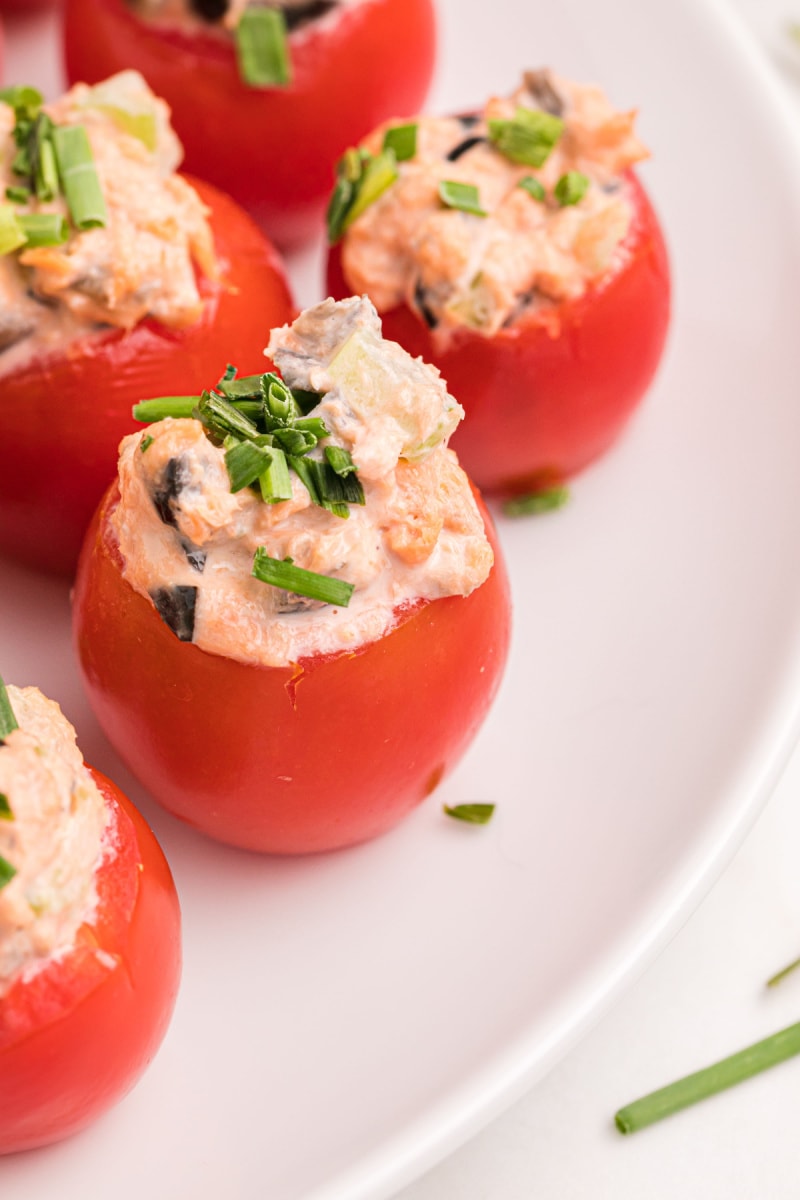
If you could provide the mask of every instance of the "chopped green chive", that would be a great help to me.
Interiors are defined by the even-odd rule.
[[[144,436],[141,440],[140,445],[140,452],[144,453],[152,444],[154,440],[152,436],[148,434]]]
[[[225,462],[229,477],[231,493],[235,493],[255,483],[271,462],[271,453],[269,447],[262,447],[251,441],[235,442],[235,444],[225,452]]]
[[[270,461],[265,469],[259,477],[259,484],[262,497],[265,503],[278,503],[292,498],[293,493],[287,458],[283,450],[276,447],[270,451]]]
[[[397,162],[406,161],[414,158],[416,154],[418,126],[415,122],[391,127],[385,133],[382,150],[389,150],[393,151]]]
[[[453,181],[442,180],[439,184],[439,196],[441,200],[447,207],[465,212],[474,215],[484,217],[488,215],[480,204],[478,188],[474,185]]]
[[[5,198],[15,204],[26,204],[30,202],[32,193],[29,189],[23,186],[8,186],[5,191]]]
[[[2,856],[0,856],[0,891],[14,878],[18,871]]]
[[[33,247],[60,245],[67,241],[69,234],[68,225],[66,219],[56,213],[34,213],[30,214],[18,214],[17,219],[26,239],[26,246]]]
[[[558,486],[550,489],[510,499],[504,502],[503,511],[507,516],[516,517],[539,514],[559,509],[567,503],[570,497],[569,488],[562,486]]]
[[[800,959],[797,959],[769,978],[766,986],[771,988],[776,986],[800,967]]]
[[[517,186],[521,188],[537,201],[544,202],[546,197],[545,189],[541,182],[535,177],[531,175],[527,175],[520,180]]]
[[[285,17],[279,10],[265,7],[245,9],[236,27],[235,34],[237,58],[240,77],[245,84],[254,88],[281,87],[291,83],[291,68]]]
[[[483,825],[487,824],[492,818],[496,806],[492,803],[467,803],[454,806],[443,805],[443,810],[445,814],[455,819],[468,823]]]
[[[264,502],[273,503],[292,499],[291,469],[303,481],[313,503],[344,519],[349,516],[349,504],[365,504],[364,493],[351,457],[342,447],[324,446],[325,461],[308,458],[320,441],[331,436],[321,417],[299,415],[311,411],[322,399],[318,393],[294,391],[274,372],[237,379],[235,367],[229,365],[214,389],[197,396],[158,397],[139,402],[131,409],[134,419],[147,423],[168,417],[200,419],[212,439],[223,444],[232,493],[257,484]]]
[[[260,547],[256,550],[252,573],[254,577],[268,584],[325,603],[347,608],[355,585],[297,567],[293,563],[272,558],[267,553],[265,547]]]
[[[149,399],[138,402],[132,409],[132,415],[134,419],[143,423],[153,423],[169,417],[178,419],[183,418],[191,418],[199,402],[199,396],[168,396]]]
[[[329,446],[325,448],[325,456],[328,463],[335,473],[340,477],[344,477],[356,471],[355,465],[349,452],[346,450],[337,446]]]
[[[106,206],[96,169],[87,132],[83,125],[54,127],[52,135],[59,176],[73,223],[80,230],[106,226],[107,221]]]
[[[378,155],[371,158],[366,162],[359,182],[356,196],[345,221],[345,229],[379,198],[398,177],[395,156],[391,151],[383,151]]]
[[[499,151],[513,162],[538,168],[544,164],[561,136],[564,123],[560,118],[544,111],[518,107],[513,119],[495,119],[488,122],[489,137]]]
[[[0,208],[0,255],[6,255],[18,249],[26,244],[26,237],[19,222],[19,218],[15,210],[11,205],[3,204]]]
[[[349,226],[395,182],[398,176],[396,155],[392,149],[384,149],[377,156],[362,155],[358,150],[351,148],[342,156],[337,167],[337,181],[328,207],[327,216],[328,239],[331,244],[336,243]]]
[[[12,107],[18,115],[22,115],[31,120],[35,119],[44,102],[44,97],[37,89],[26,85],[15,85],[0,90],[0,101]]]
[[[737,1053],[654,1092],[619,1110],[614,1117],[618,1130],[624,1134],[632,1133],[741,1082],[791,1057],[800,1053],[800,1022],[783,1030]]]
[[[590,179],[584,174],[577,171],[570,171],[560,177],[554,188],[554,194],[556,199],[561,206],[568,206],[577,204],[584,197],[590,186]]]
[[[29,152],[32,179],[38,199],[46,202],[54,199],[59,194],[59,179],[55,153],[52,137],[55,128],[50,118],[42,112],[36,119],[32,134]]]
[[[4,682],[0,677],[0,742],[2,742],[10,733],[19,728],[19,726],[13,711]]]
[[[0,819],[10,821],[14,819],[13,813],[9,803],[8,798],[4,793],[0,793]]]

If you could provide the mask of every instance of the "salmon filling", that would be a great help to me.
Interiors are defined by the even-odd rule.
[[[0,103],[0,138],[7,149],[3,157],[2,184],[17,199],[4,210],[15,220],[41,215],[65,218],[66,239],[57,244],[24,245],[0,256],[0,373],[17,369],[35,355],[62,350],[72,341],[111,327],[131,328],[149,316],[174,329],[197,321],[203,306],[196,273],[215,279],[218,273],[206,208],[190,185],[174,173],[183,153],[169,122],[169,111],[135,71],[126,71],[92,88],[80,83],[57,102],[43,107],[42,113],[58,127],[82,127],[86,133],[106,213],[104,224],[81,229],[72,223],[64,193],[42,201],[32,192],[27,197],[14,170],[16,110],[9,103]]]
[[[342,268],[351,290],[369,294],[380,313],[405,303],[444,340],[464,326],[489,337],[528,314],[580,297],[589,286],[621,263],[632,214],[625,177],[625,170],[648,154],[634,132],[635,111],[617,112],[599,88],[572,83],[548,71],[528,72],[521,87],[509,98],[492,98],[481,114],[460,117],[417,119],[413,156],[396,163],[396,179],[346,225],[342,247]],[[369,156],[380,156],[389,124],[374,132],[362,145]]]
[[[77,748],[74,730],[57,705],[34,688],[8,687],[7,692],[19,728],[8,734],[0,745],[0,794],[3,798],[0,826],[0,860],[13,867],[14,875],[0,890],[0,997],[23,972],[35,970],[59,951],[71,948],[81,925],[92,917],[97,901],[95,878],[102,856],[107,817],[104,801]]]
[[[214,653],[267,666],[285,666],[307,656],[355,649],[382,636],[396,622],[398,610],[418,600],[468,594],[486,579],[494,559],[470,485],[446,441],[463,414],[436,371],[381,337],[379,318],[367,298],[328,301],[303,313],[293,324],[273,331],[267,351],[289,387],[316,397],[308,419],[324,424],[325,435],[307,459],[319,464],[332,449],[351,457],[364,498],[335,513],[315,500],[300,473],[291,474],[289,499],[267,504],[255,486],[232,492],[225,445],[215,444],[198,420],[167,419],[123,440],[120,461],[120,502],[112,518],[124,561],[124,576],[138,592],[148,596],[178,636]],[[254,557],[259,547],[275,560],[345,583],[353,592],[348,605],[325,603],[252,577]]]

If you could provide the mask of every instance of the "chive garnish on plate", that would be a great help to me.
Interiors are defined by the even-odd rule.
[[[485,218],[489,214],[481,207],[478,189],[475,185],[449,180],[442,180],[439,184],[438,193],[443,204],[447,207]]]
[[[283,13],[276,8],[256,7],[244,11],[235,28],[235,40],[238,66],[240,77],[247,86],[254,88],[285,87],[291,82],[291,67],[286,22]]]
[[[545,163],[562,134],[564,123],[562,119],[545,111],[531,109],[519,106],[512,119],[491,119],[488,123],[489,136],[498,151],[514,163],[539,168]]]
[[[344,607],[348,607],[354,588],[352,584],[297,567],[291,561],[275,559],[269,556],[264,547],[258,547],[254,559],[252,573],[255,578],[272,586],[328,604]]]
[[[775,987],[791,974],[800,969],[800,958],[798,958],[770,977],[767,981],[766,986],[770,988]]]
[[[615,1124],[621,1133],[630,1134],[735,1085],[800,1053],[800,1022],[716,1063],[649,1094],[619,1110],[615,1115]]]
[[[568,488],[563,486],[558,486],[549,489],[527,495],[512,498],[504,502],[503,511],[507,516],[517,517],[540,514],[561,508],[568,502],[570,495]]]
[[[443,812],[450,817],[468,823],[482,825],[488,824],[492,817],[496,807],[494,803],[466,803],[453,806],[443,805]]]

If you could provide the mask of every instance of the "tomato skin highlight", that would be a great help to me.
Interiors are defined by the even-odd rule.
[[[324,851],[366,840],[387,830],[424,799],[465,750],[487,712],[503,673],[510,631],[510,602],[505,568],[489,524],[496,562],[487,581],[467,597],[449,597],[412,606],[389,633],[355,652],[313,657],[293,667],[271,668],[244,664],[177,640],[147,600],[132,589],[121,574],[121,559],[109,517],[119,493],[110,489],[88,534],[78,568],[73,607],[75,640],[84,683],[96,715],[113,745],[158,802],[212,838],[243,848],[285,855]]]
[[[383,335],[439,368],[450,390],[467,412],[451,441],[465,470],[479,487],[493,494],[514,495],[543,490],[570,478],[602,454],[615,441],[649,385],[661,358],[669,321],[670,283],[666,247],[656,214],[635,175],[626,174],[634,209],[633,221],[624,245],[625,262],[581,297],[546,310],[544,321],[533,314],[489,338],[467,329],[459,330],[445,351],[440,350],[428,326],[405,304],[382,314]],[[335,299],[351,294],[342,270],[340,246],[333,246],[328,257],[327,286]]]
[[[295,245],[319,233],[340,153],[385,119],[410,115],[422,105],[434,67],[435,26],[432,0],[371,0],[344,10],[333,24],[325,20],[290,37],[294,79],[287,88],[249,89],[239,78],[233,45],[210,35],[158,31],[134,15],[120,0],[69,0],[66,6],[65,53],[69,81],[97,82],[124,68],[136,68],[172,109],[172,123],[186,150],[185,169],[228,192],[249,211],[281,246]]]
[[[228,198],[206,185],[192,180],[204,202],[212,208],[211,224],[219,259],[226,267],[222,284],[201,280],[201,293],[210,300],[198,322],[182,330],[170,330],[149,319],[129,331],[116,330],[99,339],[78,341],[62,352],[37,358],[23,369],[0,378],[0,552],[33,567],[63,574],[73,573],[83,536],[102,494],[115,475],[119,440],[138,427],[131,415],[132,404],[149,396],[198,393],[219,377],[220,362],[232,361],[243,373],[264,371],[263,347],[271,327],[291,319],[294,309],[282,264],[276,252],[245,213]]]
[[[146,822],[126,797],[102,774],[89,768],[109,807],[118,832],[117,853],[105,859],[98,872],[98,915],[75,950],[42,968],[27,982],[17,981],[0,1002],[0,1155],[29,1149],[63,1139],[90,1124],[131,1089],[156,1052],[166,1032],[177,995],[181,966],[179,901],[167,862]],[[101,961],[93,951],[98,946],[105,953]]]

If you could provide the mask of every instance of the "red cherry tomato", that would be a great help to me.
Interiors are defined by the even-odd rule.
[[[288,854],[327,850],[365,840],[387,830],[427,796],[465,750],[487,712],[503,671],[509,637],[510,615],[506,573],[495,541],[495,564],[487,581],[470,595],[420,603],[404,612],[391,632],[358,650],[308,658],[288,669],[246,665],[177,640],[147,600],[132,589],[122,576],[120,555],[109,517],[119,497],[116,487],[108,493],[87,537],[79,566],[74,599],[74,630],[82,673],[92,705],[110,741],[159,802],[182,819],[220,841],[255,850]]]
[[[422,105],[434,64],[435,33],[432,0],[369,0],[344,8],[335,21],[325,20],[300,29],[289,38],[294,77],[287,88],[253,89],[241,83],[232,43],[213,35],[158,30],[141,20],[120,0],[68,0],[66,7],[66,61],[69,80],[96,82],[124,68],[138,68],[155,92],[171,104],[173,125],[186,150],[185,168],[230,193],[284,246],[316,234],[333,182],[335,164],[342,152],[383,120],[412,113]]]
[[[106,801],[112,823],[107,853],[97,875],[98,907],[94,920],[81,928],[73,950],[54,959],[31,977],[17,980],[0,1002],[0,1153],[14,1152],[57,1141],[85,1127],[128,1092],[151,1060],[164,1037],[176,998],[180,974],[180,917],[178,899],[168,865],[150,829],[131,803],[104,775],[91,771]]]
[[[5,12],[15,14],[42,10],[55,7],[61,0],[0,0],[0,12]]]
[[[504,495],[543,490],[575,474],[610,447],[649,385],[661,356],[669,320],[670,290],[667,254],[657,217],[635,175],[627,175],[634,215],[618,266],[578,299],[532,313],[489,338],[467,329],[459,330],[446,350],[439,350],[429,327],[405,304],[382,314],[383,334],[439,368],[453,395],[463,404],[467,415],[451,440],[463,466],[481,488]],[[352,292],[343,274],[339,246],[334,246],[328,261],[328,289],[336,299]]]
[[[101,495],[114,476],[120,439],[136,427],[130,409],[137,400],[156,395],[199,392],[218,375],[220,362],[231,361],[244,373],[264,370],[263,348],[270,328],[291,319],[294,309],[283,269],[276,252],[245,213],[227,197],[204,183],[195,186],[211,210],[211,223],[225,275],[220,284],[201,280],[201,292],[207,301],[202,318],[188,329],[170,330],[149,319],[128,332],[116,330],[102,338],[75,343],[62,352],[35,359],[26,368],[2,377],[3,402],[0,406],[0,551],[35,567],[64,573],[74,570],[82,538]]]

